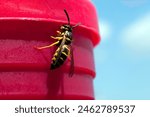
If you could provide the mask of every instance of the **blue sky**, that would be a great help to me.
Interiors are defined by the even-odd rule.
[[[148,0],[91,0],[96,7],[99,20],[100,32],[102,39],[99,45],[95,47],[94,51],[97,76],[94,82],[95,93],[96,99],[116,99],[120,100],[124,99],[139,100],[150,99],[150,1]]]

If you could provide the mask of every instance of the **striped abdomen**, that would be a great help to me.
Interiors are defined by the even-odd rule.
[[[59,56],[57,63],[56,60],[58,56],[58,54],[60,50],[60,48],[59,48],[56,50],[54,55],[53,56],[51,65],[51,69],[54,69],[60,67],[62,65],[69,55],[70,51],[67,45],[63,45],[62,47],[62,51],[60,57]]]

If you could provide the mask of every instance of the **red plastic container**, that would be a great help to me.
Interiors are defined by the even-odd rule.
[[[95,76],[94,61],[93,52],[93,48],[99,41],[98,27],[98,23],[95,9],[92,4],[89,0],[43,0],[41,3],[41,0],[18,0],[4,0],[0,2],[0,57],[0,99],[94,99],[93,81]],[[74,54],[75,72],[72,78],[69,78],[68,75],[70,63],[68,60],[59,68],[55,70],[51,71],[50,66],[51,59],[57,47],[53,47],[39,51],[33,48],[35,46],[43,46],[48,45],[54,42],[56,40],[51,39],[50,36],[56,36],[56,30],[58,30],[62,24],[67,24],[67,19],[63,9],[66,9],[70,17],[71,25],[74,25],[81,21],[81,25],[73,29],[73,42]]]

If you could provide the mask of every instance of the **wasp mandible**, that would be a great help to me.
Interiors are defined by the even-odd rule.
[[[70,63],[71,61],[70,67],[70,71],[69,76],[72,77],[74,70],[74,59],[73,55],[72,40],[73,40],[72,37],[72,32],[73,28],[80,25],[80,23],[77,24],[73,26],[70,25],[70,19],[68,14],[66,10],[64,8],[64,11],[67,17],[68,23],[68,24],[63,25],[60,27],[60,31],[55,31],[57,32],[57,36],[56,37],[52,36],[50,37],[53,39],[57,40],[57,41],[49,45],[41,47],[35,47],[36,49],[41,50],[47,48],[49,48],[55,45],[58,47],[55,52],[52,58],[51,63],[50,69],[52,70],[57,68],[61,66],[65,62],[68,57],[70,57]]]

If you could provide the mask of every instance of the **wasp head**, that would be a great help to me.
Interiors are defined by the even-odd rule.
[[[63,31],[67,31],[72,32],[72,27],[69,25],[63,25],[59,28]]]

